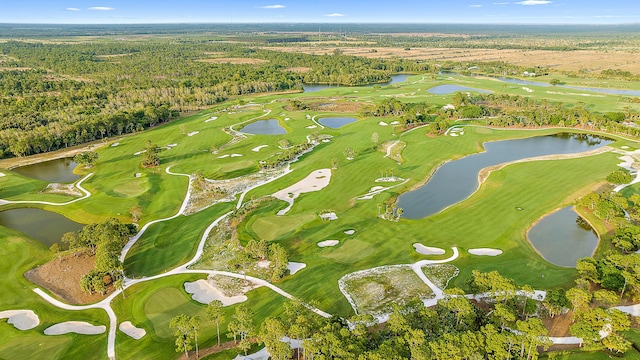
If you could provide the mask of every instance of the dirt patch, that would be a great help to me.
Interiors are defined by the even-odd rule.
[[[81,277],[93,269],[94,263],[94,257],[83,254],[76,256],[70,254],[59,259],[55,259],[25,273],[25,277],[32,282],[48,290],[58,298],[70,304],[85,304],[98,302],[106,297],[113,290],[112,286],[107,287],[107,294],[104,295],[96,294],[91,295],[82,291],[79,284]]]
[[[286,71],[298,73],[304,73],[308,72],[312,70],[312,68],[306,67],[291,67],[284,70]]]
[[[541,319],[549,331],[549,336],[554,337],[561,337],[572,336],[569,332],[569,327],[572,323],[573,312],[570,311],[565,314],[559,315],[552,318]]]
[[[202,59],[196,60],[200,62],[211,63],[217,63],[238,64],[244,64],[253,65],[267,63],[267,60],[252,58],[214,58],[210,59]]]

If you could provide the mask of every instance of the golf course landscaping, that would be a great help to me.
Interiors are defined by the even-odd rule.
[[[34,238],[9,227],[0,227],[0,285],[0,311],[33,311],[38,323],[23,330],[0,318],[0,358],[114,358],[178,359],[171,319],[182,314],[202,319],[197,342],[200,349],[217,346],[216,323],[207,320],[206,305],[197,299],[234,299],[223,306],[222,342],[236,340],[227,326],[240,305],[252,310],[254,327],[258,330],[266,318],[281,315],[289,298],[301,301],[311,313],[327,318],[369,314],[384,322],[394,308],[416,298],[429,306],[446,296],[445,289],[458,288],[470,294],[472,271],[494,272],[537,290],[569,289],[579,275],[574,266],[558,266],[544,259],[528,239],[529,230],[545,216],[578,203],[579,199],[596,190],[608,189],[607,176],[620,168],[621,156],[631,168],[640,161],[640,141],[583,122],[575,126],[515,124],[508,126],[493,126],[489,117],[450,119],[445,129],[433,131],[436,115],[418,123],[400,123],[400,116],[377,112],[377,105],[392,98],[406,104],[428,103],[434,114],[446,114],[456,99],[483,94],[506,94],[544,103],[583,104],[593,113],[640,111],[640,104],[620,101],[620,96],[562,87],[524,86],[479,76],[411,74],[404,81],[383,86],[331,87],[315,92],[246,96],[144,131],[110,138],[90,145],[99,157],[94,166],[77,166],[64,191],[45,191],[50,183],[13,170],[30,159],[0,159],[0,224],[4,210],[41,209],[85,225],[117,220],[133,229],[119,249],[122,279],[80,299],[68,291],[98,261],[98,256],[84,256],[54,235],[55,223],[40,222],[31,226],[52,226]],[[580,204],[575,209],[599,232],[597,248],[586,253],[603,254],[612,249],[610,224]],[[440,173],[468,156],[489,155],[494,145],[507,144],[498,155],[511,155],[471,170],[465,165],[448,177]],[[429,197],[419,198],[417,192],[432,179],[442,183]],[[51,274],[35,282],[24,274],[40,266]],[[640,192],[637,183],[618,192],[627,199]],[[159,166],[142,166],[156,150]],[[463,190],[451,184],[462,177],[471,179]],[[32,313],[21,313],[25,324],[34,324]],[[221,349],[223,355],[232,358],[242,351]],[[630,330],[630,340],[638,344],[637,330]],[[41,160],[58,158],[56,151]]]

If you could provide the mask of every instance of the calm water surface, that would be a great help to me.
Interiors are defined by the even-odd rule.
[[[54,243],[59,242],[63,234],[67,232],[81,230],[84,225],[75,222],[59,214],[39,209],[31,208],[21,208],[17,209],[13,209],[0,212],[0,225],[22,232],[32,238],[40,241],[48,247]]]
[[[338,85],[316,84],[303,84],[304,92],[316,92],[329,88],[346,87],[343,85]],[[394,75],[391,75],[391,81],[377,84],[378,85],[382,86],[391,85],[397,83],[406,81],[407,77],[412,76],[409,74],[398,74]],[[364,85],[358,87],[371,87],[377,85],[375,84],[370,84]]]
[[[53,183],[70,183],[80,178],[80,176],[73,173],[73,169],[78,165],[70,158],[60,158],[62,159],[57,159],[19,167],[14,168],[11,170],[21,175]]]
[[[245,126],[238,131],[251,134],[272,135],[279,135],[288,133],[281,125],[280,127],[278,120],[271,119],[269,120],[259,120],[251,123]]]
[[[326,118],[320,118],[316,121],[321,124],[327,127],[336,129],[346,125],[354,122],[358,120],[356,118],[344,117],[328,117]]]

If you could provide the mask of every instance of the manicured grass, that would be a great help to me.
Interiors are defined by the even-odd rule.
[[[307,214],[309,215],[287,216],[268,216],[257,218],[253,224],[252,229],[260,239],[271,240],[276,239],[289,232],[291,228],[297,228],[317,218],[315,215]]]
[[[214,221],[232,208],[233,204],[229,203],[221,203],[189,216],[181,216],[168,221],[152,224],[131,250],[124,262],[125,270],[129,276],[146,276],[163,272],[171,269],[191,259],[203,234],[204,230]]]

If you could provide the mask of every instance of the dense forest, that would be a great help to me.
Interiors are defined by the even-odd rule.
[[[206,108],[235,96],[256,93],[301,90],[302,83],[323,83],[349,85],[357,85],[387,81],[391,73],[405,71],[426,71],[430,65],[404,60],[376,60],[342,55],[339,51],[331,55],[319,56],[291,54],[205,40],[153,40],[149,41],[78,43],[47,43],[12,41],[0,43],[0,157],[29,155],[53,150],[116,135],[138,131],[178,116],[182,113]],[[216,63],[207,60],[222,52],[228,57],[260,60],[253,64]],[[296,66],[310,69],[303,73],[293,71]]]

